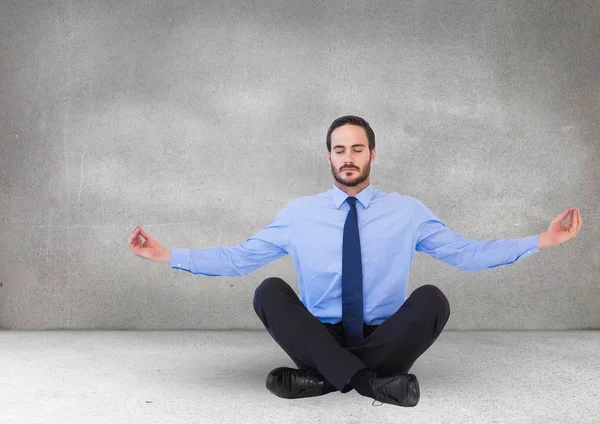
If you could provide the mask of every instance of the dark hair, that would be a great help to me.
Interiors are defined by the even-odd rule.
[[[360,126],[364,128],[367,135],[369,148],[370,151],[375,148],[375,135],[372,129],[367,121],[360,117],[352,115],[348,115],[336,119],[330,126],[328,130],[326,138],[326,142],[327,150],[331,153],[331,134],[335,128],[348,124]]]

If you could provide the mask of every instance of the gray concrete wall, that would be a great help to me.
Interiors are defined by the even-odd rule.
[[[516,264],[474,273],[466,273],[419,253],[410,272],[409,292],[424,284],[435,284],[447,294],[453,308],[447,329],[567,329],[600,328],[600,253],[598,248],[600,192],[600,5],[598,1],[410,1],[375,5],[369,2],[77,1],[38,2],[14,0],[0,2],[0,327],[15,329],[196,329],[263,328],[251,305],[254,289],[263,279],[277,274],[298,290],[291,257],[287,256],[243,277],[200,277],[134,256],[126,244],[133,227],[140,225],[167,247],[200,247],[238,244],[268,224],[288,200],[330,189],[333,181],[326,158],[325,137],[329,124],[340,115],[355,114],[369,120],[377,136],[378,157],[372,168],[372,183],[383,191],[405,193],[424,202],[455,231],[472,238],[517,238],[540,233],[567,207],[579,207],[585,225],[577,240],[540,252]]]

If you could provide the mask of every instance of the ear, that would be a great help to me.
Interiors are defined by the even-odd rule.
[[[374,162],[376,158],[376,149],[374,148],[371,152],[371,162]]]
[[[327,159],[329,164],[331,164],[331,160],[330,157],[331,155],[329,151],[327,153]]]

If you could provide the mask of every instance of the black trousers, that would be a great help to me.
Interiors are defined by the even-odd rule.
[[[353,389],[345,383],[357,372],[365,367],[377,373],[377,377],[384,377],[408,372],[416,359],[430,347],[440,334],[450,315],[449,302],[440,289],[433,285],[424,285],[414,290],[401,307],[385,321],[379,325],[364,325],[364,345],[356,347],[343,347],[344,331],[341,322],[334,324],[323,323],[306,308],[294,291],[283,279],[276,277],[269,277],[256,288],[253,303],[254,309],[269,333],[277,343],[295,363],[299,369],[311,369],[316,370],[337,389],[344,393]]]

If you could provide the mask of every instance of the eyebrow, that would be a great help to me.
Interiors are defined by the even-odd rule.
[[[367,145],[363,144],[353,144],[353,145],[349,147],[364,147]],[[337,145],[332,148],[334,149],[339,148],[343,148],[346,146],[341,145]]]

